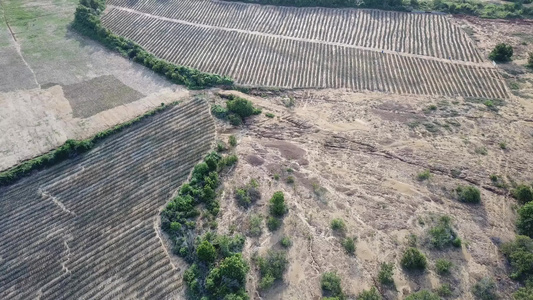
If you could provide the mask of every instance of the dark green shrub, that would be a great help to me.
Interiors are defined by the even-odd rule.
[[[386,285],[394,285],[394,281],[393,277],[394,271],[394,264],[392,263],[382,263],[380,267],[380,270],[378,274],[378,280],[381,284]]]
[[[437,259],[435,265],[436,272],[440,275],[445,275],[449,274],[452,266],[453,266],[452,262],[446,259]]]
[[[254,108],[252,102],[248,100],[241,98],[235,97],[231,100],[228,100],[226,103],[227,110],[239,116],[243,119],[250,116],[254,114]]]
[[[533,298],[533,280],[529,280],[531,281],[527,282],[525,287],[522,287],[517,290],[512,296],[513,296],[513,300],[532,300]]]
[[[342,245],[347,253],[351,255],[354,255],[356,250],[355,239],[353,238],[346,238],[342,241]]]
[[[529,236],[518,235],[514,241],[506,243],[502,245],[501,250],[504,255],[510,263],[512,268],[512,273],[509,275],[512,279],[525,281],[530,278],[533,279],[533,241]]]
[[[441,300],[441,298],[437,295],[434,294],[427,290],[422,290],[415,293],[413,293],[409,295],[404,299],[406,300]]]
[[[275,217],[270,216],[267,221],[267,226],[270,232],[271,231],[275,231],[279,229],[281,225],[281,220]]]
[[[241,252],[243,248],[245,241],[244,235],[237,234],[232,237],[225,235],[219,235],[214,239],[213,244],[218,251],[219,255],[223,258],[228,257]]]
[[[495,46],[495,47],[491,52],[489,55],[489,59],[499,62],[505,62],[510,61],[513,54],[513,48],[509,45],[504,43],[500,43]]]
[[[476,299],[485,300],[494,300],[499,298],[497,294],[497,288],[495,282],[490,278],[487,277],[483,278],[475,284],[472,288],[472,293],[475,297]]]
[[[337,218],[336,218],[331,221],[331,229],[334,229],[332,230],[342,232],[346,231],[346,225],[343,219]]]
[[[458,237],[456,237],[452,242],[451,244],[453,244],[451,245],[458,248],[461,247],[462,243],[462,240]]]
[[[323,291],[323,293],[326,297],[328,296],[337,297],[340,299],[345,299],[345,297],[341,287],[341,281],[340,277],[335,273],[337,272],[327,272],[322,275],[321,282],[321,287]]]
[[[278,217],[282,217],[288,210],[288,209],[285,203],[283,192],[279,191],[275,192],[270,200],[270,213],[274,216]]]
[[[235,114],[230,114],[228,117],[228,119],[231,125],[235,126],[239,126],[243,124],[243,119],[239,116]]]
[[[436,292],[439,296],[444,297],[448,297],[452,295],[452,289],[450,285],[451,284],[444,283],[446,284],[442,284],[438,289],[437,287]]]
[[[293,184],[295,181],[295,180],[294,176],[290,175],[286,178],[286,182],[289,184]]]
[[[269,251],[265,257],[257,257],[256,262],[259,267],[261,278],[259,285],[260,289],[266,289],[272,286],[273,283],[277,280],[281,280],[285,271],[287,267],[288,261],[285,252],[281,251]]]
[[[242,294],[244,290],[246,275],[249,270],[249,266],[240,253],[223,259],[219,266],[212,269],[206,277],[205,286],[208,292],[216,299],[223,299],[226,295],[234,293],[238,294]]]
[[[472,203],[476,204],[480,202],[481,200],[480,195],[480,191],[476,187],[470,186],[458,186],[456,189],[459,201],[467,203]]]
[[[286,236],[282,238],[280,242],[281,244],[284,248],[289,248],[292,244],[292,242],[289,237]]]
[[[230,135],[228,139],[229,144],[233,147],[236,147],[237,145],[237,140],[235,136],[234,135]]]
[[[235,198],[240,206],[247,208],[249,207],[256,202],[261,198],[261,194],[257,188],[258,186],[257,180],[252,179],[251,180],[246,186],[239,188],[235,191]]]
[[[529,202],[533,201],[533,191],[531,187],[531,186],[526,185],[522,184],[516,187],[516,188],[512,190],[512,193],[513,197],[517,199],[520,204],[525,204]]]
[[[422,172],[417,174],[417,180],[420,181],[428,180],[431,176],[430,170],[426,170]]]
[[[401,261],[401,263],[402,267],[408,270],[425,270],[425,269],[427,265],[427,261],[425,255],[418,250],[418,249],[411,247],[404,251]]]
[[[451,221],[450,217],[446,216],[442,216],[439,220],[437,225],[429,229],[429,234],[430,242],[434,247],[438,249],[442,249],[448,245],[452,245],[457,238],[457,235],[451,226]]]
[[[381,300],[382,298],[378,291],[377,291],[376,287],[373,286],[370,290],[365,290],[359,294],[357,296],[357,300]]]
[[[236,155],[232,154],[233,155],[228,155],[224,157],[219,161],[219,166],[218,164],[219,169],[223,169],[225,167],[231,166],[235,164],[238,160],[238,158]]]
[[[209,241],[205,240],[198,245],[197,250],[197,256],[200,261],[208,263],[211,263],[215,261],[217,254],[215,248]]]
[[[211,109],[212,114],[216,117],[220,119],[226,119],[228,116],[228,110],[225,108],[219,105],[213,105]]]
[[[527,236],[533,238],[533,202],[528,202],[518,210],[518,215],[517,226],[519,234]]]

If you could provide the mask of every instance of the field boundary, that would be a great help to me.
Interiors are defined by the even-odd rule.
[[[100,142],[149,117],[173,107],[181,103],[176,101],[168,104],[164,104],[133,119],[124,123],[117,125],[110,129],[97,133],[93,137],[83,140],[75,140],[69,139],[62,145],[57,148],[46,153],[25,161],[4,171],[0,172],[0,187],[12,184],[20,179],[29,175],[34,171],[44,169],[53,166],[78,155],[89,151],[97,146]]]

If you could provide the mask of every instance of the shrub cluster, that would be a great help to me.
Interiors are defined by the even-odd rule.
[[[141,46],[130,40],[114,34],[109,30],[102,26],[100,20],[100,14],[105,8],[105,0],[81,0],[76,10],[72,27],[82,34],[97,40],[109,48],[118,52],[122,55],[151,69],[155,72],[166,77],[171,81],[177,84],[182,84],[192,89],[198,89],[221,85],[226,86],[234,85],[231,79],[217,75],[205,73],[191,68],[175,65],[164,60],[157,58],[152,54],[143,49]]]
[[[448,216],[442,216],[438,221],[437,225],[429,229],[428,233],[430,242],[432,246],[438,249],[442,249],[450,245],[457,247],[461,247],[461,240],[453,229],[451,225],[451,218]]]
[[[273,285],[276,280],[281,280],[285,271],[287,267],[288,261],[286,257],[286,253],[283,251],[269,251],[265,257],[256,257],[255,261],[258,266],[260,271],[261,277],[259,284],[259,289],[268,289]]]
[[[517,226],[519,234],[527,236],[533,238],[533,202],[529,202],[524,205],[518,210],[518,217],[516,226]]]
[[[381,284],[386,285],[394,285],[394,281],[393,277],[394,271],[394,264],[392,263],[382,263],[380,267],[380,270],[378,274],[378,280]]]
[[[436,262],[435,266],[436,272],[440,275],[446,275],[450,273],[450,270],[453,265],[451,261],[444,259],[437,259]]]
[[[495,300],[499,298],[497,292],[497,288],[495,282],[490,278],[487,277],[483,278],[475,284],[472,288],[472,293],[475,297],[476,299],[485,300]]]
[[[495,47],[491,52],[489,55],[489,59],[499,62],[505,62],[510,61],[513,54],[513,48],[509,45],[504,43],[500,43],[495,46]]]
[[[530,185],[521,184],[514,188],[511,192],[512,196],[517,199],[520,204],[525,204],[529,202],[533,201],[533,190]]]
[[[39,170],[49,167],[88,151],[94,148],[97,144],[99,142],[111,135],[118,133],[125,129],[130,127],[134,124],[139,122],[150,116],[163,111],[178,104],[178,102],[174,102],[166,105],[162,104],[162,105],[138,117],[97,134],[91,138],[84,140],[68,140],[60,147],[45,154],[24,162],[12,168],[2,172],[0,172],[0,186],[5,186],[13,183],[23,177],[29,175],[32,171]],[[94,0],[90,0],[91,5],[98,7],[99,1]]]
[[[459,201],[467,203],[471,203],[475,204],[480,203],[481,199],[480,196],[480,190],[473,186],[458,186],[456,189],[457,194]]]
[[[513,279],[523,281],[533,280],[533,241],[530,237],[518,235],[514,241],[507,243],[503,244],[501,248],[502,252],[509,261],[512,268],[512,272],[510,276]]]
[[[323,293],[324,297],[330,297],[333,299],[337,299],[339,300],[347,298],[342,290],[340,277],[334,272],[327,272],[322,275],[321,282],[321,286]]]
[[[342,232],[346,231],[346,225],[343,219],[339,218],[336,218],[331,221],[331,229],[338,232]]]
[[[269,202],[269,206],[270,216],[267,221],[267,226],[270,231],[276,231],[280,227],[282,223],[281,218],[287,213],[288,209],[285,203],[283,192],[277,190],[273,195]]]
[[[256,202],[261,198],[261,194],[258,188],[258,183],[255,179],[251,179],[248,184],[235,190],[235,198],[240,206],[247,208]]]
[[[261,114],[261,109],[255,108],[252,102],[243,98],[238,97],[233,95],[221,95],[223,94],[219,95],[227,99],[226,104],[226,108],[219,105],[213,105],[211,109],[214,116],[220,119],[227,120],[229,121],[231,125],[238,126],[242,124],[245,120],[247,118],[253,115]]]

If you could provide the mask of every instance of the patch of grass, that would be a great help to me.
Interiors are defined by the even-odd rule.
[[[448,297],[452,295],[452,289],[450,285],[451,284],[444,283],[446,284],[443,284],[438,288],[434,291],[440,296],[443,297]]]
[[[234,196],[240,206],[247,208],[258,201],[261,197],[261,193],[258,189],[258,183],[255,179],[251,179],[247,185],[240,187],[235,190]]]
[[[451,269],[453,265],[452,262],[446,259],[437,259],[435,265],[435,269],[438,275],[446,275],[450,274]]]
[[[499,298],[497,292],[497,288],[495,283],[492,278],[486,277],[485,277],[478,281],[472,288],[472,293],[475,297],[476,299],[485,300],[495,300]]]
[[[283,103],[285,107],[290,108],[294,107],[295,103],[295,102],[294,98],[289,96],[289,97],[282,100]]]
[[[381,263],[380,268],[380,270],[378,274],[378,281],[383,285],[391,286],[394,285],[394,281],[393,277],[394,271],[394,264],[392,263]]]
[[[281,244],[284,248],[288,248],[292,246],[292,242],[288,236],[284,236],[281,240],[280,242]]]
[[[518,90],[520,88],[518,83],[516,82],[510,82],[509,85],[510,89],[513,90]]]
[[[421,123],[418,121],[412,121],[408,123],[407,122],[408,127],[412,129],[414,129],[418,127]]]
[[[417,180],[420,181],[428,180],[431,176],[430,170],[428,169],[426,170],[425,170],[417,174]]]
[[[453,229],[451,225],[451,218],[448,216],[442,216],[438,221],[437,225],[429,229],[428,233],[430,240],[432,246],[438,249],[442,249],[449,245],[453,245],[455,246],[454,242],[457,238],[457,234]],[[460,247],[460,241],[458,245]]]
[[[505,142],[500,142],[499,145],[500,149],[504,150],[507,149],[507,146]]]
[[[487,149],[485,148],[487,147],[479,147],[475,149],[475,153],[482,155],[487,155],[488,153]]]
[[[458,169],[452,169],[451,168],[450,173],[453,178],[459,178],[462,172],[462,170]]]
[[[259,237],[262,233],[262,224],[263,218],[259,215],[255,215],[255,214],[250,216],[249,223],[250,224],[249,231],[250,236],[257,237]]]
[[[274,180],[279,180],[280,179],[280,175],[277,173],[273,175]]]
[[[437,124],[428,122],[423,124],[425,128],[428,132],[435,133],[439,132],[439,126]]]
[[[273,118],[276,116],[273,114],[268,112],[264,114],[266,115],[265,116],[269,118]]]
[[[467,203],[477,204],[481,201],[479,188],[478,190],[475,186],[458,186],[455,191],[456,191],[458,198],[459,201]]]
[[[424,109],[424,112],[429,113],[436,111],[437,111],[438,108],[437,105],[432,104],[428,106]]]

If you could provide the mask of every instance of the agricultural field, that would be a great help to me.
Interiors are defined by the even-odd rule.
[[[115,33],[131,39],[159,57],[174,63],[196,68],[202,71],[230,76],[242,85],[293,88],[336,88],[360,91],[377,91],[400,94],[458,96],[476,98],[500,99],[507,97],[508,92],[499,74],[490,62],[483,60],[472,42],[465,32],[446,16],[360,10],[311,9],[282,7],[278,8],[232,3],[222,3],[206,1],[170,1],[163,3],[148,1],[109,1],[108,11],[103,18],[103,24]],[[197,14],[185,14],[194,3]],[[252,22],[254,15],[259,15],[259,21]],[[221,10],[215,17],[211,18],[211,13]],[[391,33],[401,31],[401,35]]]
[[[158,212],[182,181],[186,179],[191,169],[212,146],[214,138],[214,123],[205,100],[188,101],[139,123],[100,145],[88,153],[36,174],[11,186],[0,189],[0,264],[2,271],[0,275],[0,299],[112,299],[117,298],[166,299],[180,291],[180,264],[173,262],[163,245],[160,233]]]
[[[68,139],[84,139],[106,129],[134,118],[164,103],[168,103],[187,98],[189,94],[187,90],[169,82],[154,73],[107,50],[102,46],[81,36],[69,28],[78,0],[43,1],[17,0],[2,0],[0,8],[0,119],[0,130],[3,134],[0,139],[0,170],[8,169],[18,163],[58,147]]]

